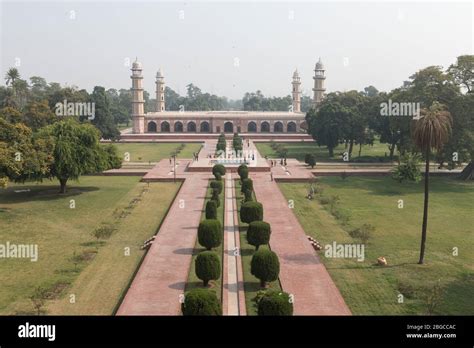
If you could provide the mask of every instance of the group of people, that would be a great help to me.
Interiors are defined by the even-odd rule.
[[[275,167],[277,165],[278,161],[276,160],[270,159],[270,163],[271,167]],[[280,158],[280,165],[285,166],[287,166],[287,162],[286,158],[282,158],[281,160]],[[268,162],[268,159],[266,155],[265,157],[267,160]]]

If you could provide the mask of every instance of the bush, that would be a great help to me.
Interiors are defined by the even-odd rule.
[[[256,250],[258,250],[260,245],[264,245],[269,243],[271,231],[271,227],[269,223],[262,221],[254,221],[249,224],[247,232],[247,239],[248,243],[256,247]]]
[[[221,181],[222,179],[222,178],[221,174],[217,173],[216,175],[215,173],[215,180],[217,181]]]
[[[221,194],[223,189],[223,185],[222,181],[214,180],[210,182],[210,186],[213,190],[217,189],[218,190],[218,194]]]
[[[244,202],[254,201],[253,200],[253,192],[249,190],[246,190],[244,193]]]
[[[215,189],[213,189],[212,193],[211,200],[215,202],[217,207],[221,206],[220,205],[220,199],[218,191]]]
[[[211,200],[209,200],[206,204],[205,213],[206,219],[217,219],[217,204],[215,201]]]
[[[293,304],[288,293],[279,291],[271,290],[267,290],[257,303],[258,308],[257,312],[259,316],[289,316],[293,315]]]
[[[205,251],[198,254],[195,260],[195,272],[197,277],[203,281],[203,285],[207,287],[209,280],[215,280],[219,279],[221,272],[221,267],[220,260],[217,254],[211,251]]]
[[[278,256],[273,252],[269,250],[257,250],[253,256],[251,262],[251,274],[260,280],[261,287],[265,287],[267,282],[269,282],[277,280],[279,275],[280,267]]]
[[[224,176],[226,172],[226,171],[225,167],[221,164],[217,164],[213,166],[212,171],[213,175],[217,178],[216,174],[220,174],[220,176]]]
[[[254,221],[262,221],[263,219],[263,207],[261,203],[252,201],[247,201],[249,202],[246,202],[241,205],[240,214],[241,221],[246,223],[250,223]]]
[[[253,183],[252,179],[248,178],[244,179],[242,179],[241,192],[244,192],[248,190],[253,191]]]
[[[220,221],[216,219],[207,219],[200,222],[198,229],[198,240],[200,245],[204,246],[207,250],[211,250],[213,247],[217,247],[221,244],[222,240],[222,227]]]
[[[362,243],[367,243],[370,238],[371,238],[373,233],[375,232],[375,228],[373,225],[369,224],[363,224],[362,226],[351,231],[349,233],[352,238],[356,238],[361,240]]]
[[[243,164],[239,166],[237,171],[241,179],[247,179],[248,177],[249,171],[248,167],[244,164]]]
[[[194,289],[185,294],[184,302],[181,307],[183,315],[188,316],[194,315],[207,316],[213,316],[222,315],[221,305],[216,295],[215,291],[210,290],[206,289]]]
[[[418,169],[418,164],[420,161],[420,157],[417,155],[413,155],[407,154],[402,156],[400,164],[391,171],[391,178],[401,183],[404,181],[408,181],[419,182],[422,176],[419,167]]]
[[[314,168],[315,164],[316,166],[316,161],[314,156],[312,155],[310,155],[308,159],[308,165],[312,167],[310,168]]]

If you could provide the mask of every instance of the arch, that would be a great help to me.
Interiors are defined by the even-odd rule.
[[[295,133],[296,131],[296,123],[292,121],[290,122],[288,122],[287,127],[287,132],[290,133]]]
[[[147,132],[152,133],[156,133],[157,131],[157,126],[155,122],[154,121],[150,121],[149,123],[148,121],[147,128]]]
[[[266,121],[265,121],[261,123],[261,133],[266,133],[270,132],[270,124]]]
[[[174,132],[176,133],[180,132],[179,133],[183,132],[183,123],[180,121],[178,121],[174,123]]]
[[[227,133],[233,133],[233,123],[229,121],[228,121],[224,123],[224,132]]]
[[[209,133],[210,131],[210,127],[209,122],[205,121],[204,121],[200,123],[200,132],[205,133]]]
[[[187,132],[196,132],[196,123],[193,121],[191,121],[187,123]]]
[[[170,126],[169,122],[165,121],[163,121],[160,126],[161,132],[168,132],[169,134],[170,130]]]
[[[277,121],[276,123],[275,121],[274,127],[274,131],[275,133],[279,133],[283,132],[283,123],[279,121]]]
[[[255,122],[251,121],[250,123],[249,121],[247,128],[247,132],[252,133],[257,132],[257,126]]]

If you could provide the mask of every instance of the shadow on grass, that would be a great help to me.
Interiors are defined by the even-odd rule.
[[[59,193],[59,185],[51,185],[45,186],[41,185],[26,185],[24,186],[19,186],[9,187],[0,194],[0,203],[15,203],[29,201],[49,201],[77,196],[86,193],[100,190],[100,188],[95,186],[75,187],[73,186],[68,188],[66,193],[64,194]],[[27,190],[30,191],[18,192],[14,191]]]

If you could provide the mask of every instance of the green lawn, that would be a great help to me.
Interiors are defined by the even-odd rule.
[[[365,223],[375,226],[375,233],[366,246],[364,263],[352,259],[325,258],[323,250],[319,254],[350,308],[354,314],[427,314],[427,294],[434,293],[434,286],[438,281],[443,290],[434,312],[443,315],[465,314],[474,315],[474,302],[472,298],[474,283],[474,236],[472,228],[474,221],[472,210],[474,199],[474,184],[449,178],[432,178],[427,243],[424,265],[418,265],[423,204],[423,183],[398,184],[388,177],[350,177],[344,181],[338,177],[325,177],[320,179],[323,190],[322,197],[339,196],[340,200],[337,210],[350,213],[349,221],[344,225],[329,212],[328,205],[322,206],[318,199],[307,200],[308,185],[287,183],[279,184],[286,198],[295,201],[294,211],[306,232],[325,245],[335,241],[339,243],[358,243],[346,232]],[[388,267],[375,266],[376,258],[384,255],[389,263]],[[398,202],[401,198],[404,202],[404,209],[398,209]],[[404,303],[398,303],[398,296],[401,292],[404,296]],[[459,248],[459,256],[453,256],[454,247]]]
[[[196,242],[190,267],[190,271],[188,275],[188,278],[185,291],[188,291],[197,288],[203,288],[203,282],[196,276],[195,269],[195,260],[198,254],[206,249],[199,244],[197,239]],[[220,301],[222,301],[221,297],[222,293],[223,252],[223,245],[224,241],[223,239],[221,245],[213,250],[220,258],[221,266],[221,277],[217,280],[211,280],[209,283],[209,288],[215,290],[216,294]],[[224,207],[225,179],[222,179],[223,185],[223,189],[220,195],[220,205],[217,209],[217,219],[221,222],[222,228],[222,234],[224,234]],[[209,186],[203,208],[201,221],[205,219],[205,209],[207,201],[209,201],[212,195],[212,190]]]
[[[182,144],[178,143],[115,143],[118,149],[119,154],[124,157],[127,152],[130,154],[130,162],[157,162],[165,158],[169,158],[172,152],[173,152]],[[184,143],[185,147],[180,152],[177,157],[185,159],[191,159],[194,152],[199,152],[202,145],[201,143]]]
[[[316,142],[307,142],[276,142],[277,144],[281,144],[288,149],[287,158],[295,158],[303,162],[306,154],[311,154],[315,155],[316,161],[333,162],[342,162],[342,155],[346,150],[343,144],[334,149],[334,157],[330,158],[327,148],[324,146],[319,147]],[[352,161],[363,162],[379,162],[378,158],[382,158],[383,161],[388,160],[389,157],[385,158],[385,153],[390,154],[386,144],[383,144],[376,141],[373,146],[365,145],[362,148],[361,157],[358,156],[359,146],[354,145],[352,157]],[[255,142],[256,146],[262,157],[268,156],[270,158],[280,158],[276,151],[271,148],[271,142]]]
[[[251,260],[256,248],[247,242],[246,233],[249,224],[243,223],[240,219],[240,209],[242,201],[244,197],[240,190],[241,190],[241,185],[240,180],[235,180],[235,190],[237,203],[240,238],[240,248],[243,272],[245,297],[247,315],[257,315],[255,303],[253,300],[261,289],[260,284],[260,280],[251,274]],[[279,281],[276,281],[268,283],[268,288],[272,289],[281,290]],[[263,245],[258,248],[261,249],[268,249],[268,245]]]
[[[45,314],[112,314],[119,299],[129,282],[144,253],[140,248],[141,244],[155,233],[179,188],[179,184],[165,183],[153,183],[149,185],[140,182],[138,177],[122,177],[84,176],[77,182],[69,182],[67,195],[59,195],[57,182],[45,182],[41,184],[14,185],[0,192],[0,243],[38,244],[39,259],[36,263],[25,259],[0,259],[0,314],[32,314],[34,310],[30,297],[38,286],[47,291],[47,300],[43,309]],[[98,243],[91,234],[98,226],[113,226],[117,228],[111,237]],[[71,200],[75,200],[75,209],[70,208]],[[71,295],[75,295],[75,303],[70,303]],[[29,192],[14,192],[29,188]],[[131,252],[126,256],[127,247]]]

